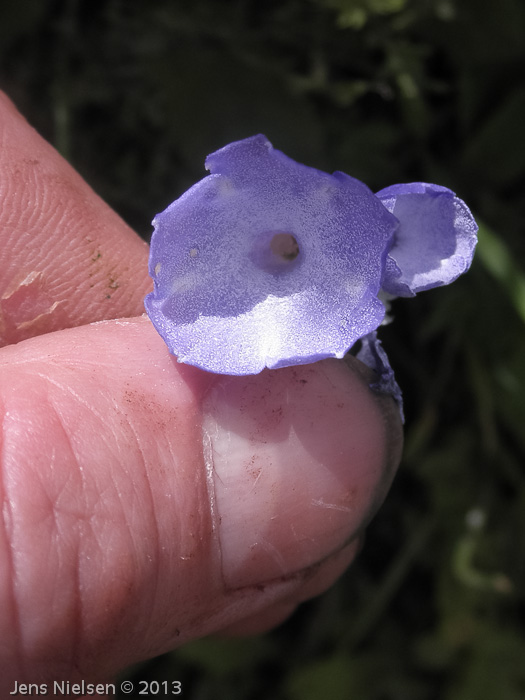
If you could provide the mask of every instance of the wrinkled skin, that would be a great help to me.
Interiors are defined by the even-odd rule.
[[[143,313],[143,296],[152,288],[147,273],[148,248],[93,192],[60,156],[34,132],[4,95],[0,97],[0,485],[3,518],[0,530],[0,687],[4,698],[17,683],[110,679],[115,672],[195,638],[218,631],[239,634],[262,632],[286,618],[300,602],[322,592],[333,583],[356,555],[364,526],[382,501],[399,460],[402,430],[393,401],[370,392],[365,369],[358,364],[332,360],[244,377],[215,376],[176,362]]]

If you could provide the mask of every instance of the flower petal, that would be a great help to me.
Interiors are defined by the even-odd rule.
[[[402,394],[401,390],[395,379],[394,373],[391,367],[386,353],[382,347],[381,343],[377,337],[376,331],[374,331],[360,340],[362,344],[356,358],[372,369],[377,375],[377,381],[371,384],[370,387],[373,391],[391,395],[398,405],[402,422],[404,422],[404,418]]]
[[[452,282],[470,267],[476,244],[477,226],[467,205],[447,188],[425,183],[410,183],[390,186],[378,192],[377,196],[388,210],[396,216],[400,223],[395,235],[394,242],[387,259],[382,286],[384,291],[395,296],[413,296],[418,292]]]
[[[383,319],[385,309],[377,297],[387,254],[398,222],[364,184],[340,172],[331,175],[297,163],[274,148],[261,134],[229,145],[210,155],[205,163],[211,172],[155,218],[150,257],[150,272],[156,285],[145,301],[147,313],[172,352],[182,361],[216,373],[256,374],[266,367],[273,368],[313,362],[328,357],[342,357],[357,339],[375,329]]]

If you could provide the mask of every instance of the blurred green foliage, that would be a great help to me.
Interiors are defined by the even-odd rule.
[[[318,168],[347,171],[377,189],[393,183],[418,179],[449,186],[468,202],[481,224],[479,248],[471,272],[451,287],[394,304],[395,323],[383,329],[383,340],[406,396],[406,453],[391,494],[370,527],[362,554],[338,585],[317,600],[305,604],[287,624],[263,638],[242,641],[202,640],[139,668],[137,678],[180,679],[191,700],[231,699],[314,700],[518,700],[525,697],[525,197],[525,151],[522,134],[525,121],[525,4],[520,0],[152,0],[147,3],[119,0],[3,0],[0,10],[0,81],[30,120],[145,238],[153,215],[204,174],[204,155],[230,141],[262,131],[287,154]]]

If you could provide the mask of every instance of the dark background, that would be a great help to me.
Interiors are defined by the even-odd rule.
[[[480,244],[470,273],[452,286],[394,303],[395,323],[381,330],[384,343],[405,394],[407,423],[404,461],[388,499],[370,527],[365,547],[354,566],[329,593],[303,606],[289,622],[265,637],[240,641],[202,640],[127,673],[124,678],[183,681],[183,697],[198,700],[521,700],[525,697],[525,300],[525,80],[525,3],[520,0],[155,0],[144,2],[115,0],[3,0],[0,9],[0,83],[27,117],[141,235],[149,237],[151,217],[204,174],[204,155],[231,141],[263,131],[279,150],[322,170],[344,170],[376,190],[396,182],[423,180],[448,186],[469,204],[480,224]]]

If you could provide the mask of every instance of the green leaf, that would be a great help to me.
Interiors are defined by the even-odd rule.
[[[479,227],[477,254],[485,267],[492,276],[502,285],[519,316],[525,324],[525,273],[521,271],[514,261],[511,253],[505,242],[482,223]]]

